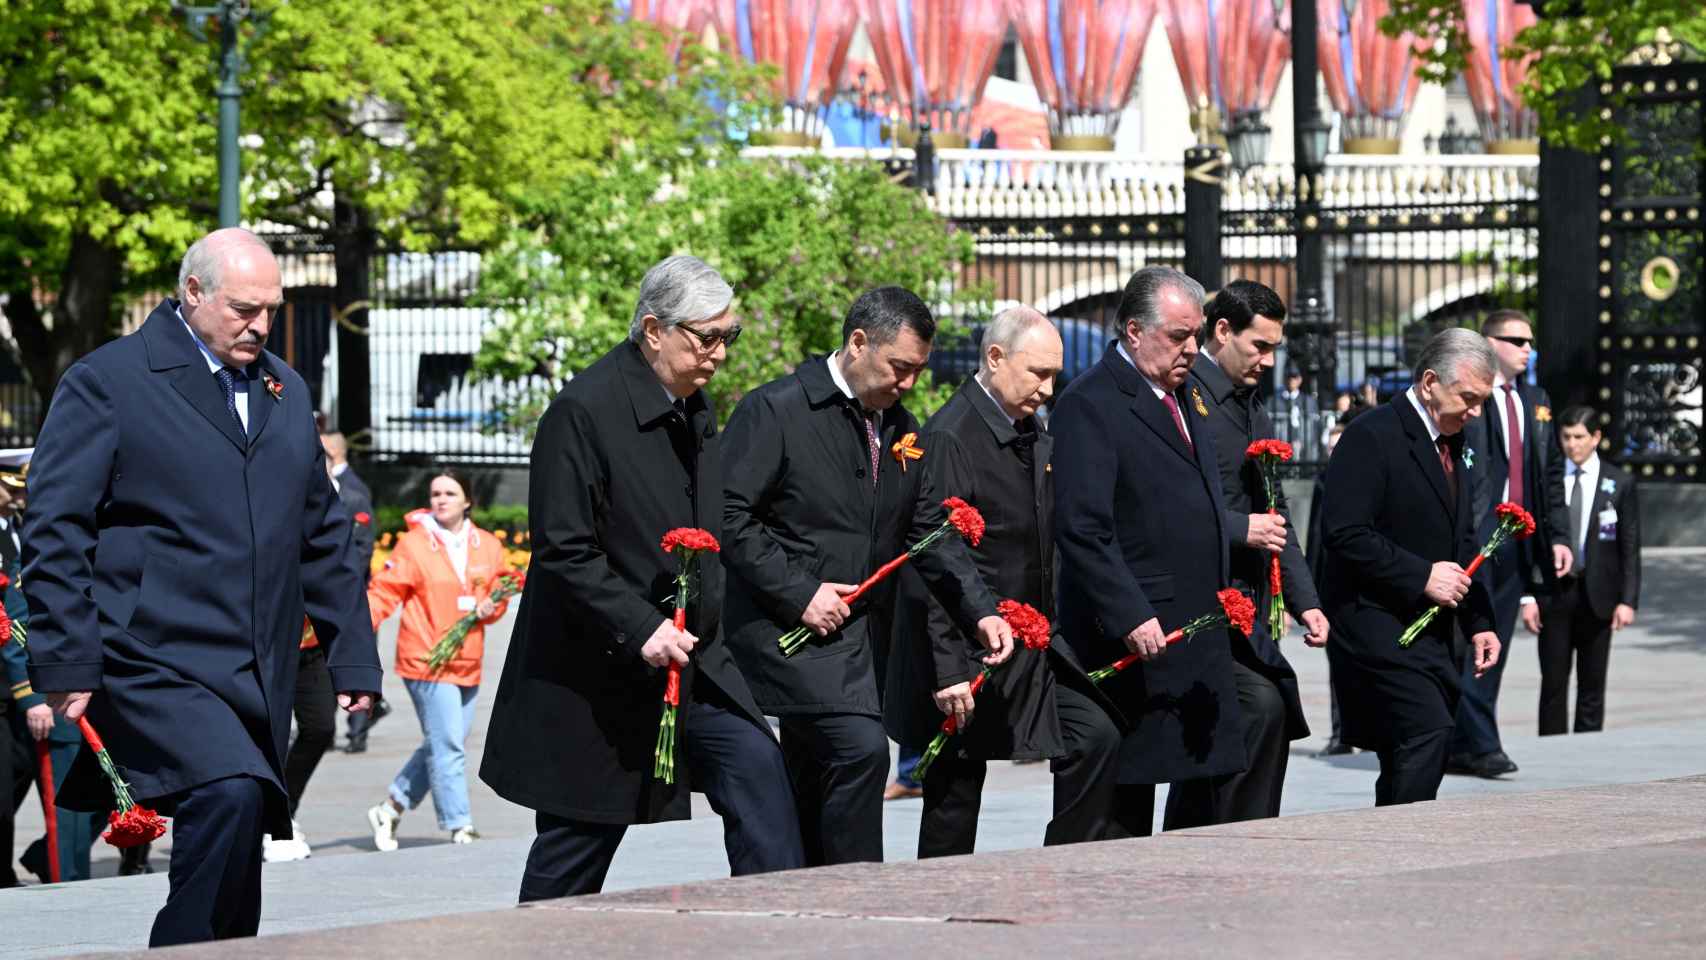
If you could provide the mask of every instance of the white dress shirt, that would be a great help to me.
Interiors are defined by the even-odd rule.
[[[1430,439],[1436,446],[1441,435],[1441,431],[1433,416],[1421,402],[1414,386],[1406,390],[1406,396],[1424,423],[1429,432]]]
[[[248,433],[249,423],[248,409],[249,381],[244,370],[238,369],[238,375],[235,379],[235,404],[244,432]],[[220,361],[200,339],[184,318],[180,307],[177,312],[178,317],[209,365],[209,373],[215,375],[225,364]]]

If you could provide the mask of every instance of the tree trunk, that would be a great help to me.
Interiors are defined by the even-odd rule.
[[[10,292],[5,311],[21,353],[21,363],[38,398],[37,427],[44,416],[59,378],[72,363],[111,338],[115,331],[114,301],[122,274],[123,256],[115,249],[81,232],[73,237],[52,315],[51,326],[37,305],[31,290],[25,287]]]

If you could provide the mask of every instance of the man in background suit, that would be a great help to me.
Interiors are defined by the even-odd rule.
[[[1484,581],[1466,576],[1463,565],[1478,550],[1460,438],[1464,424],[1478,416],[1492,389],[1494,359],[1484,339],[1472,331],[1450,328],[1431,339],[1417,358],[1413,386],[1392,400],[1363,414],[1345,430],[1327,469],[1323,524],[1325,571],[1320,584],[1334,639],[1328,648],[1333,686],[1340,705],[1343,743],[1378,752],[1381,772],[1374,791],[1379,806],[1433,799],[1443,778],[1463,670],[1455,659],[1454,630],[1459,628],[1472,639],[1474,672],[1485,672],[1500,655]],[[1398,640],[1409,625],[1435,604],[1446,609],[1406,648]]]
[[[1554,579],[1567,573],[1573,561],[1564,528],[1563,461],[1554,438],[1550,400],[1544,388],[1523,383],[1532,350],[1533,332],[1526,316],[1517,310],[1503,309],[1491,312],[1481,326],[1495,357],[1493,390],[1479,418],[1464,426],[1464,463],[1474,473],[1471,508],[1480,542],[1485,542],[1499,522],[1494,510],[1500,502],[1513,502],[1528,510],[1538,524],[1533,538],[1508,541],[1484,567],[1503,656],[1483,677],[1475,678],[1472,664],[1466,664],[1447,771],[1491,778],[1516,772],[1518,767],[1503,750],[1496,717],[1498,693],[1520,606],[1532,603],[1532,592],[1551,590]]]
[[[1330,628],[1321,607],[1282,492],[1277,515],[1268,515],[1266,488],[1259,466],[1245,455],[1252,441],[1275,438],[1275,426],[1255,396],[1258,385],[1272,372],[1276,348],[1284,341],[1285,306],[1273,290],[1256,282],[1237,279],[1216,294],[1207,308],[1204,347],[1192,366],[1193,401],[1208,404],[1230,539],[1232,585],[1254,597],[1257,613],[1254,633],[1247,637],[1233,632],[1232,648],[1248,770],[1173,788],[1203,792],[1189,807],[1210,814],[1216,824],[1278,816],[1291,741],[1309,736],[1293,671],[1279,645],[1283,637],[1271,635],[1268,618],[1270,562],[1279,555],[1286,607],[1305,626],[1305,642],[1317,648],[1327,644]]]
[[[1197,617],[1221,610],[1216,594],[1230,579],[1219,470],[1208,410],[1186,385],[1204,321],[1202,285],[1171,267],[1144,267],[1129,279],[1118,310],[1120,333],[1097,365],[1074,380],[1058,400],[1053,418],[1056,540],[1061,564],[1061,632],[1081,663],[1094,670],[1132,652],[1143,659],[1102,686],[1135,728],[1124,738],[1116,793],[1115,836],[1146,836],[1151,834],[1155,783],[1174,784],[1238,773],[1248,767],[1229,630],[1203,630],[1186,643],[1164,645],[1164,635]],[[1163,828],[1212,822],[1219,812],[1194,807],[1202,792],[1173,790],[1169,795]]]
[[[255,935],[261,913],[261,835],[291,836],[282,771],[305,613],[325,647],[339,700],[348,710],[367,710],[381,674],[347,516],[329,482],[305,381],[263,346],[283,296],[278,264],[264,242],[245,230],[218,230],[191,246],[179,270],[179,296],[156,307],[138,332],[106,344],[73,364],[60,380],[37,444],[23,553],[30,617],[30,678],[58,713],[73,721],[87,712],[137,801],[174,818],[168,896],[149,941],[155,946]],[[86,748],[65,779],[58,801],[68,809],[99,810],[111,805],[113,792]]]
[[[323,432],[320,436],[333,486],[352,519],[352,535],[365,583],[370,577],[375,544],[373,520],[374,503],[370,489],[348,463],[348,441],[340,432]],[[369,711],[349,714],[347,721],[347,753],[365,753],[369,733],[374,725],[391,713],[390,705],[380,696]]]
[[[1538,629],[1541,676],[1539,735],[1565,734],[1568,717],[1568,696],[1572,657],[1579,668],[1574,732],[1597,732],[1603,728],[1605,687],[1612,635],[1635,622],[1641,580],[1639,507],[1635,476],[1600,459],[1597,452],[1601,439],[1596,412],[1585,405],[1568,408],[1558,420],[1559,437],[1568,462],[1563,482],[1569,543],[1577,562],[1569,572],[1558,578],[1554,592],[1543,595],[1537,608],[1523,610],[1531,631]]]

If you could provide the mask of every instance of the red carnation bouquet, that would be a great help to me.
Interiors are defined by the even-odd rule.
[[[673,622],[677,630],[685,630],[688,603],[697,592],[696,561],[701,553],[720,553],[720,545],[712,534],[700,528],[676,528],[667,532],[660,543],[663,552],[675,554],[679,561]],[[653,776],[667,784],[673,784],[675,779],[675,737],[680,696],[680,665],[672,661],[668,666],[663,709],[655,752]]]
[[[1216,596],[1222,610],[1200,616],[1166,635],[1162,643],[1168,645],[1186,639],[1204,630],[1231,626],[1248,636],[1254,628],[1255,607],[1253,602],[1241,592],[1228,587],[1217,592]],[[1102,683],[1128,668],[1139,659],[1138,654],[1132,653],[1088,674],[1089,679],[1097,683]]]
[[[1249,445],[1246,451],[1247,458],[1255,461],[1262,478],[1267,500],[1268,515],[1278,515],[1278,508],[1280,486],[1278,473],[1280,463],[1290,461],[1294,452],[1290,443],[1276,439],[1261,439]],[[1277,553],[1269,556],[1268,572],[1269,586],[1271,596],[1268,617],[1271,638],[1277,643],[1285,632],[1285,612],[1283,596],[1283,584],[1280,558]]]
[[[109,827],[102,838],[114,847],[127,848],[151,842],[164,834],[167,828],[167,821],[154,811],[139,805],[131,797],[128,784],[123,780],[97,732],[86,717],[80,717],[77,722],[84,739],[94,752],[99,765],[111,784],[117,809],[109,814]]]
[[[480,620],[478,613],[471,610],[456,621],[432,648],[427,659],[427,667],[436,673],[444,668],[456,655],[462,647],[467,635]],[[494,579],[488,597],[494,605],[520,594],[525,587],[525,572],[517,570],[504,572]]]
[[[1012,628],[1015,635],[1027,649],[1046,650],[1051,645],[1052,627],[1046,616],[1028,604],[1011,599],[1001,600],[997,607],[998,613]],[[922,783],[930,766],[939,755],[949,738],[958,732],[958,722],[950,715],[943,722],[938,732],[923,752],[913,771],[913,781]],[[986,665],[970,683],[970,693],[975,697],[991,675],[992,668]]]
[[[1466,575],[1472,578],[1484,561],[1511,539],[1526,539],[1536,531],[1536,524],[1531,514],[1519,505],[1511,502],[1503,502],[1495,508],[1499,523],[1479,552],[1463,570]],[[1400,647],[1409,647],[1440,613],[1441,607],[1435,604],[1427,610],[1400,635],[1398,642]]]
[[[949,497],[943,501],[943,507],[948,510],[948,517],[938,528],[919,540],[904,553],[880,567],[842,599],[850,607],[869,590],[895,572],[903,563],[928,549],[951,531],[957,531],[973,548],[980,544],[985,531],[985,522],[979,511],[961,498]],[[791,657],[803,647],[811,635],[810,629],[802,624],[781,637],[778,641],[783,657]]]
[[[9,577],[4,573],[0,571],[0,647],[10,641],[13,635],[14,625],[5,610],[3,599],[3,591],[10,583]],[[19,643],[21,648],[25,645],[20,631]]]

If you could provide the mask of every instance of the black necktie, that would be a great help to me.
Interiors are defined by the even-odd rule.
[[[1583,472],[1578,469],[1574,476],[1569,509],[1569,516],[1571,527],[1570,533],[1576,552],[1573,566],[1575,574],[1580,575],[1587,565],[1586,546],[1588,539],[1583,528],[1583,520],[1588,508]]]
[[[239,427],[240,432],[246,432],[242,419],[238,412],[235,400],[235,384],[238,372],[227,366],[222,366],[214,373],[223,388],[227,410]]]

